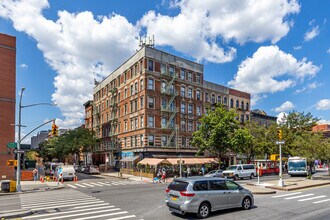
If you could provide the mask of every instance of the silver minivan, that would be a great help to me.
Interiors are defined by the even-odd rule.
[[[196,213],[199,218],[207,218],[210,214],[210,212],[225,209],[240,207],[246,210],[250,208],[254,203],[254,199],[253,195],[249,190],[245,189],[238,184],[228,179],[212,177],[198,177],[194,178],[175,178],[171,184],[166,188],[166,197],[165,201],[170,211],[184,215],[186,213]]]

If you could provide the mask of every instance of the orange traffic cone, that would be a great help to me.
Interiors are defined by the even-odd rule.
[[[61,183],[63,183],[63,178],[61,178]]]
[[[44,183],[44,179],[45,178],[41,177],[41,182]]]
[[[78,177],[76,175],[74,178],[74,182],[77,182],[78,181]]]

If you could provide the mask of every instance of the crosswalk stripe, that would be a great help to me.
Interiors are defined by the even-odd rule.
[[[282,195],[272,196],[272,198],[277,198],[289,196],[303,193],[301,192],[298,192],[294,193],[286,194]]]
[[[306,201],[316,199],[323,198],[327,196],[323,195],[321,196],[320,196],[309,198],[298,200],[299,201]]]
[[[285,199],[287,200],[299,198],[310,196],[315,195],[312,193],[310,194],[308,194],[297,196],[286,198]]]
[[[74,184],[77,186],[81,187],[86,188],[86,186],[79,184]]]
[[[65,184],[68,186],[74,188],[78,188],[76,186],[69,184]]]
[[[124,219],[137,217],[134,215],[128,215],[130,216],[126,216],[114,218],[108,219],[109,220],[119,220]]]
[[[52,196],[42,199],[41,197],[40,199],[36,198],[32,199],[21,199],[22,203],[36,203],[49,202],[50,200],[54,201],[58,201],[61,202],[59,201],[75,200],[79,200],[88,198],[92,198],[94,197],[86,196],[80,196],[74,197],[64,198],[64,196],[53,197]]]
[[[40,202],[41,201],[26,202],[22,202],[22,206],[27,205],[31,206],[35,205],[39,205],[39,207],[41,203],[44,204],[58,204],[63,202],[67,203],[68,202],[86,201],[91,200],[98,200],[100,199],[91,198],[87,197],[87,198],[74,199],[70,199],[66,200],[66,199],[50,201],[46,201]]]
[[[115,215],[125,214],[129,212],[125,211],[122,211],[122,212],[111,213],[102,215],[93,216],[85,217],[86,218],[72,219],[75,220],[83,220],[90,219],[94,219],[102,217],[110,216]]]
[[[102,185],[94,182],[91,182],[89,183],[97,186],[102,186]]]
[[[111,184],[109,184],[101,182],[96,182],[102,185],[111,186]]]
[[[47,218],[44,220],[48,220],[59,219],[72,217],[81,216],[92,214],[102,213],[107,212],[118,211],[121,209],[119,208],[115,208],[113,209],[101,210],[97,211],[87,212],[74,214],[68,215],[55,216],[55,217]],[[91,218],[95,218],[97,216],[91,216]]]
[[[76,204],[69,204],[54,206],[55,205],[50,206],[35,208],[31,208],[32,211],[36,211],[41,210],[48,209],[61,208],[74,206],[78,205],[82,205],[93,204],[97,203],[99,204],[103,202],[104,201],[93,201],[95,202],[91,202]]]
[[[109,205],[109,203],[102,203],[104,204],[99,205],[101,204],[88,205],[84,206],[76,206],[78,207],[68,208],[71,209],[75,209],[86,208],[98,206]],[[115,206],[110,206],[113,207]]]
[[[82,202],[88,202],[101,201],[98,199],[92,198],[90,199],[86,199],[83,201],[76,201],[60,202],[62,203],[56,202],[50,202],[42,204],[31,204],[33,205],[27,204],[22,204],[23,209],[24,208],[28,208],[43,207],[51,206],[56,207],[61,204],[66,205],[71,204],[75,205],[73,204],[80,204]],[[101,202],[103,202],[102,200]]]
[[[330,201],[330,199],[325,199],[327,200],[324,200],[313,202],[315,204],[319,203],[326,202]]]
[[[81,183],[83,184],[90,187],[94,187],[96,186],[86,183]]]
[[[107,207],[102,206],[100,207],[89,208],[88,210],[84,209],[84,210],[79,209],[68,211],[62,211],[59,213],[55,212],[57,213],[51,213],[35,215],[25,217],[22,219],[30,219],[42,217],[56,215],[63,214],[76,213],[74,212],[88,211],[100,209],[111,208],[115,207],[113,206],[105,206]],[[63,218],[66,216],[62,216]],[[71,217],[70,215],[69,217]]]

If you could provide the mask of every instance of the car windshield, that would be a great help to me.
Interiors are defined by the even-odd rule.
[[[237,168],[237,166],[230,166],[226,169],[229,170],[236,170]]]
[[[217,172],[218,171],[214,170],[212,171],[211,171],[208,173],[206,174],[213,174]]]
[[[289,166],[289,170],[305,170],[306,168],[306,162],[304,161],[289,161],[288,166]]]
[[[188,188],[186,187],[190,184],[188,182],[178,181],[173,181],[168,187],[168,189],[176,191],[184,191]]]

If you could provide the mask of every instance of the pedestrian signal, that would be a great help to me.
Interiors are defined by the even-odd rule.
[[[282,130],[277,130],[277,132],[278,140],[282,140]]]

